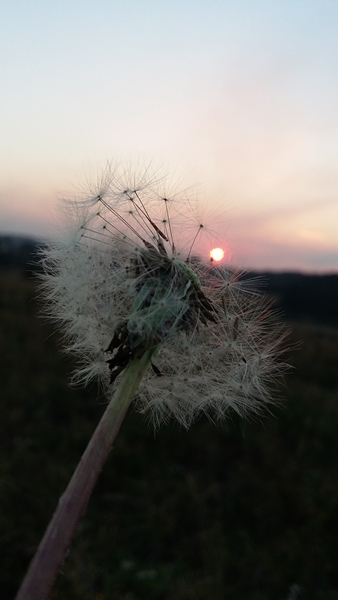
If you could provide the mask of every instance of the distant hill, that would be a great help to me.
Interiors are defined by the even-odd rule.
[[[263,288],[268,295],[272,297],[274,306],[280,309],[288,319],[295,320],[299,320],[314,321],[322,324],[338,326],[338,274],[312,275],[297,273],[280,273],[267,272],[254,275],[260,275],[266,284]]]
[[[257,278],[257,287],[266,293],[272,298],[274,307],[281,309],[287,319],[310,321],[328,325],[338,326],[338,275],[308,275],[297,273],[281,273],[267,272],[261,273],[251,272],[243,278]],[[12,235],[0,235],[0,271],[11,270],[21,271],[24,276],[28,277],[38,270],[36,251],[38,247],[43,247],[43,243],[32,238]]]
[[[24,275],[28,275],[37,269],[36,264],[35,266],[37,248],[44,245],[33,238],[14,235],[0,235],[0,270],[20,270]]]

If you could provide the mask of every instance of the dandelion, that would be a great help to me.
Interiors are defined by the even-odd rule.
[[[64,332],[67,351],[77,357],[79,365],[72,380],[79,383],[98,379],[108,397],[113,394],[127,365],[135,358],[140,358],[147,350],[151,355],[151,365],[142,379],[135,403],[138,410],[151,415],[156,424],[174,417],[187,427],[201,413],[206,413],[212,418],[224,417],[230,407],[240,414],[256,413],[271,400],[271,383],[280,372],[280,365],[276,360],[283,333],[271,327],[271,313],[262,298],[241,281],[234,271],[196,258],[200,240],[207,228],[203,222],[186,228],[192,207],[184,198],[160,195],[157,181],[141,178],[128,181],[125,173],[117,169],[107,173],[103,183],[89,198],[66,204],[65,209],[70,231],[68,238],[49,247],[43,260],[45,272],[43,288],[48,314]],[[180,226],[176,242],[175,224]]]
[[[240,278],[232,268],[214,264],[225,256],[218,239],[212,239],[209,261],[198,255],[203,239],[209,233],[206,224],[198,219],[192,228],[191,214],[196,215],[197,206],[184,195],[159,192],[164,181],[149,177],[147,170],[137,178],[117,167],[108,169],[101,183],[90,190],[89,195],[64,204],[67,232],[63,240],[51,244],[43,252],[42,294],[46,305],[46,313],[63,331],[66,351],[77,358],[77,367],[72,381],[85,384],[97,379],[109,401],[107,409],[62,499],[44,538],[17,599],[29,597],[46,597],[95,482],[130,403],[152,420],[156,427],[174,418],[187,428],[199,415],[204,414],[214,421],[224,418],[232,410],[242,416],[258,414],[273,398],[273,390],[284,369],[280,361],[285,335],[283,328],[277,325],[267,302]]]

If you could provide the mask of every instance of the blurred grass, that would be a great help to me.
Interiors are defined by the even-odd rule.
[[[174,425],[165,427],[155,436],[142,417],[132,412],[127,416],[110,457],[105,466],[53,591],[52,600],[222,600],[286,600],[293,583],[299,586],[299,599],[338,600],[338,477],[338,329],[294,322],[292,340],[303,345],[289,357],[296,370],[286,378],[284,407],[273,410],[261,423],[243,423],[235,417],[218,428],[201,418],[188,433]],[[0,275],[1,418],[0,479],[0,589],[3,600],[13,598],[30,560],[58,501],[104,409],[103,401],[94,387],[88,391],[69,388],[68,377],[73,365],[60,354],[60,338],[38,317],[35,284],[13,273]]]

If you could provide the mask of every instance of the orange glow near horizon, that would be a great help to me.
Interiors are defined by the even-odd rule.
[[[217,247],[218,248],[213,248],[210,252],[210,259],[213,261],[218,262],[222,260],[224,258],[225,254],[223,248]]]

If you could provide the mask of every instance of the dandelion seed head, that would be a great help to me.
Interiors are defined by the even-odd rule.
[[[156,426],[173,418],[187,427],[202,413],[214,421],[225,417],[231,409],[242,416],[259,413],[272,399],[271,387],[276,385],[284,369],[281,357],[285,334],[282,327],[277,326],[269,306],[263,298],[244,283],[229,265],[214,267],[208,263],[208,252],[204,260],[198,256],[202,237],[213,235],[195,204],[183,194],[160,193],[163,178],[151,175],[148,169],[134,175],[120,166],[110,167],[101,180],[89,188],[87,197],[83,192],[75,200],[64,202],[65,230],[62,240],[50,244],[41,258],[44,269],[42,288],[47,314],[63,332],[66,351],[76,357],[78,365],[73,377],[73,382],[87,384],[94,379],[98,380],[108,397],[113,393],[129,361],[150,349],[153,353],[153,363],[142,380],[134,404],[139,411],[150,416]],[[208,248],[218,248],[219,239],[213,239]]]

